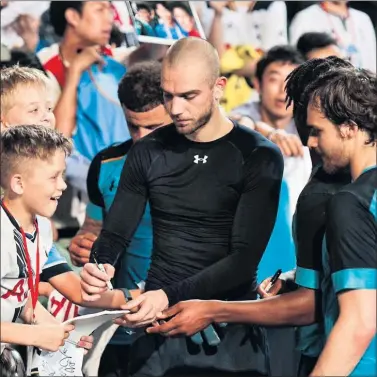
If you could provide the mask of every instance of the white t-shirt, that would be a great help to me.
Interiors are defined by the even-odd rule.
[[[289,30],[290,36],[290,44],[296,45],[299,37],[308,32],[326,32],[336,39],[345,57],[349,57],[351,62],[358,67],[368,69],[376,73],[376,37],[372,22],[367,14],[355,9],[349,8],[349,16],[344,20],[338,16],[325,11],[320,5],[316,4],[301,11],[294,17]]]
[[[23,241],[19,226],[16,220],[1,207],[1,280],[0,284],[1,292],[0,304],[1,308],[1,322],[15,322],[18,318],[29,297],[28,272]],[[52,247],[53,240],[50,220],[43,217],[37,216],[39,232],[39,241],[40,265],[38,273],[40,274],[47,260],[48,254]],[[35,231],[33,235],[26,235],[26,239],[28,250],[30,256],[33,273],[33,280],[34,282],[36,271],[37,236]],[[5,346],[1,342],[1,354]]]
[[[266,2],[262,1],[257,3],[251,12],[245,12],[244,7],[238,7],[235,11],[225,8],[222,15],[223,29],[223,42],[232,46],[245,45],[252,45],[256,48],[266,51],[276,45],[288,44],[287,29],[287,9],[284,1],[278,1]],[[201,8],[199,12],[203,28],[206,35],[208,37],[214,17],[214,10],[207,7],[206,2],[199,2],[195,5]]]

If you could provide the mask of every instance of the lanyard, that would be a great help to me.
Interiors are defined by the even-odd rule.
[[[350,34],[349,35],[351,39],[351,40],[349,44],[355,44],[356,38],[355,26],[354,25],[353,20],[350,15],[350,13],[348,10],[348,16],[345,18],[343,23],[345,31]],[[346,45],[344,42],[344,38],[341,38],[340,34],[335,30],[335,26],[332,19],[330,15],[331,13],[328,9],[326,5],[327,4],[321,3],[320,6],[325,13],[326,13],[327,17],[332,29],[332,32],[334,36],[336,41],[340,44],[344,46]],[[352,30],[348,30],[347,27],[346,23],[346,19],[349,19],[349,23],[351,27]]]
[[[35,314],[35,310],[38,299],[38,292],[40,277],[40,271],[39,273],[40,265],[39,240],[39,229],[37,220],[35,220],[34,225],[35,225],[37,241],[36,264],[35,275],[35,279],[33,282],[33,272],[32,268],[30,255],[28,250],[27,241],[26,235],[21,226],[20,231],[22,235],[23,244],[24,248],[27,267],[28,279],[28,286],[30,291],[32,303],[32,324],[36,324]],[[1,200],[2,205],[5,210],[10,214],[10,212],[7,208],[3,200]]]
[[[35,310],[38,299],[38,292],[40,277],[39,269],[40,267],[39,239],[39,233],[38,224],[35,220],[35,225],[37,236],[37,243],[36,262],[35,279],[33,282],[33,272],[32,268],[30,255],[28,249],[26,235],[23,229],[21,227],[20,230],[22,235],[25,253],[28,273],[28,284],[31,296],[32,304],[32,323],[35,324],[36,322],[35,314]]]

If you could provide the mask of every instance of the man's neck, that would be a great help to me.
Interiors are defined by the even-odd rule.
[[[377,154],[376,146],[365,146],[355,153],[350,163],[351,175],[354,182],[366,169],[376,166],[377,162],[376,154]]]
[[[261,105],[260,104],[260,108],[261,120],[265,123],[271,126],[276,129],[280,129],[285,130],[289,124],[292,120],[292,118],[291,117],[281,118],[277,118],[270,113]]]
[[[232,130],[234,126],[233,122],[228,119],[222,112],[219,107],[216,107],[209,122],[195,133],[190,135],[185,135],[189,140],[197,142],[209,142],[214,141],[228,134]]]
[[[26,233],[33,233],[34,229],[34,222],[35,216],[29,212],[21,202],[19,198],[11,199],[4,196],[3,202],[10,213],[20,226]]]
[[[348,9],[347,2],[345,1],[325,1],[323,2],[327,11],[340,17],[345,18],[348,16]]]

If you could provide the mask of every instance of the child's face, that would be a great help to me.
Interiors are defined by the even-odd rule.
[[[44,161],[39,159],[27,161],[29,171],[21,175],[21,181],[22,187],[20,192],[22,195],[22,201],[26,209],[31,213],[40,215],[48,218],[52,216],[56,210],[58,202],[58,200],[67,186],[64,181],[63,176],[66,166],[65,160],[66,158],[64,151],[57,150],[49,160]]]
[[[48,89],[44,85],[32,84],[27,85],[20,85],[15,91],[10,99],[10,106],[4,114],[1,114],[1,128],[5,128],[12,126],[32,124],[45,126],[53,128],[55,127],[55,119],[52,106],[51,95]]]

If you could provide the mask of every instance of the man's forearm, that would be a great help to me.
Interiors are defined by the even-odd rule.
[[[222,14],[218,13],[215,13],[215,14],[212,25],[210,31],[208,39],[212,45],[216,48],[220,57],[221,58],[225,51],[225,48],[223,40],[223,31]]]
[[[375,330],[371,331],[367,329],[358,321],[352,321],[339,317],[330,335],[315,367],[310,376],[349,376],[362,357],[369,345],[375,335]]]
[[[71,69],[67,73],[67,77],[66,82],[59,100],[54,110],[56,121],[57,130],[61,132],[67,137],[71,137],[76,125],[77,99],[77,89],[81,76],[81,72]]]
[[[301,287],[297,291],[261,300],[240,302],[213,301],[212,312],[213,321],[219,323],[250,323],[263,326],[298,326],[307,325],[315,322],[315,292]]]

